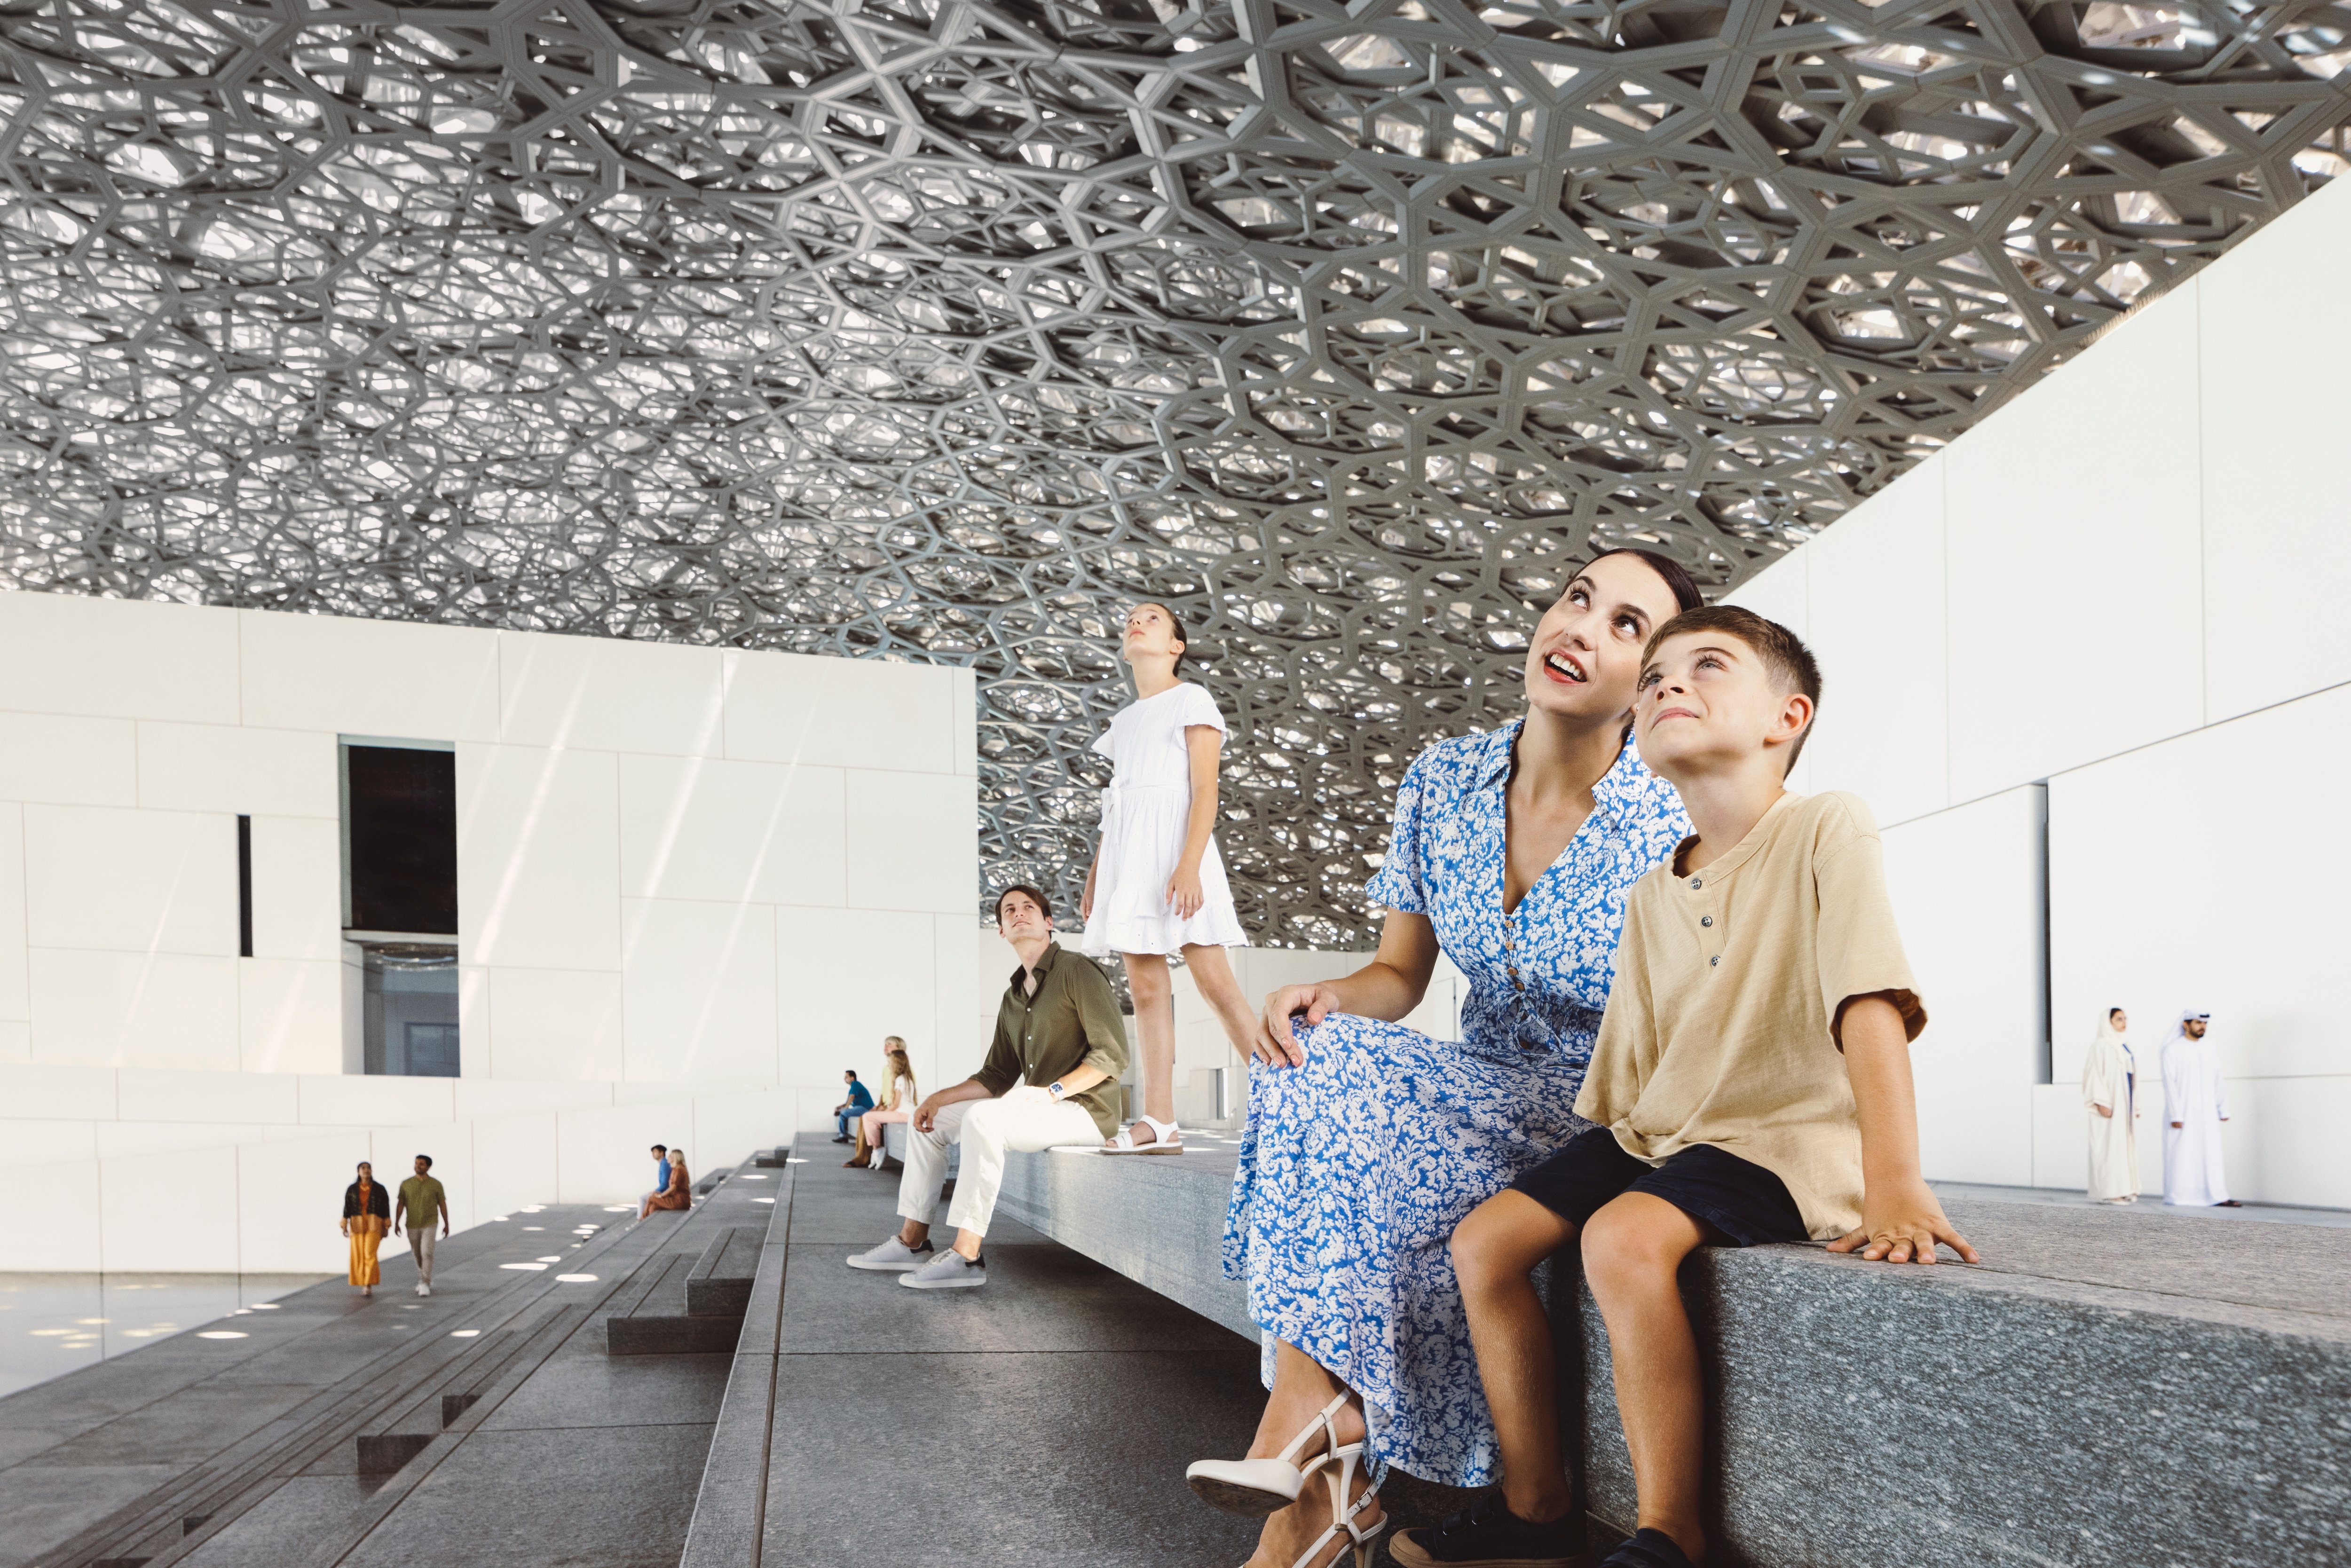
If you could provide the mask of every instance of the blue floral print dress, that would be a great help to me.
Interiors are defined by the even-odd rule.
[[[1223,1239],[1226,1275],[1248,1282],[1250,1316],[1265,1332],[1268,1387],[1275,1340],[1292,1343],[1363,1396],[1377,1464],[1465,1488],[1498,1479],[1498,1456],[1447,1243],[1467,1213],[1588,1125],[1571,1113],[1608,995],[1627,891],[1691,831],[1677,791],[1645,768],[1630,745],[1593,790],[1596,809],[1510,915],[1503,915],[1507,780],[1520,719],[1500,728],[1434,745],[1410,766],[1398,791],[1390,851],[1365,895],[1390,911],[1423,914],[1470,985],[1458,1041],[1438,1040],[1400,1025],[1337,1013],[1300,1034],[1304,1065],[1251,1071],[1249,1112]]]

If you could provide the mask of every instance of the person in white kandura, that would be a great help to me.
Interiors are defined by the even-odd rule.
[[[2164,1200],[2167,1205],[2189,1207],[2242,1207],[2227,1191],[2220,1127],[2229,1119],[2225,1088],[2216,1043],[2208,1038],[2210,1013],[2193,1009],[2183,1010],[2178,1029],[2161,1049],[2161,1068],[2165,1092]]]
[[[2136,1059],[2126,1040],[2127,1015],[2122,1008],[2113,1008],[2102,1021],[2085,1064],[2082,1091],[2088,1113],[2089,1160],[2088,1196],[2098,1202],[2119,1204],[2135,1202],[2139,1189],[2136,1151],[2136,1124],[2139,1113],[2136,1099]]]
[[[1125,623],[1120,655],[1131,668],[1137,696],[1090,747],[1114,763],[1113,779],[1103,797],[1102,837],[1083,893],[1081,952],[1099,960],[1117,952],[1123,959],[1135,1009],[1142,1113],[1104,1145],[1107,1154],[1181,1154],[1174,1104],[1175,1025],[1167,955],[1180,951],[1200,991],[1238,1051],[1247,1055],[1256,1019],[1235,978],[1224,949],[1246,945],[1213,831],[1217,810],[1218,761],[1227,722],[1204,687],[1177,678],[1187,643],[1182,623],[1163,603],[1136,604]]]

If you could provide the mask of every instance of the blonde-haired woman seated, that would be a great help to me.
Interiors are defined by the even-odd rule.
[[[669,1185],[661,1192],[648,1195],[639,1214],[640,1221],[657,1210],[686,1210],[692,1207],[691,1180],[682,1149],[673,1147],[669,1151]]]
[[[889,1092],[883,1103],[860,1117],[857,1145],[847,1166],[864,1165],[875,1170],[883,1169],[887,1155],[883,1127],[887,1124],[908,1122],[919,1100],[914,1073],[902,1037],[891,1036],[885,1041]]]

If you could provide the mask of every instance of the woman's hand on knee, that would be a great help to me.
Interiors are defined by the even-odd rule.
[[[1283,987],[1268,995],[1252,1051],[1253,1058],[1270,1066],[1301,1066],[1305,1061],[1304,1051],[1294,1036],[1292,1017],[1302,1013],[1307,1026],[1319,1026],[1332,1010],[1336,1009],[1339,1000],[1334,989],[1326,984]]]

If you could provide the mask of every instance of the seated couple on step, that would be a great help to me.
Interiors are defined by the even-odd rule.
[[[1401,1563],[1581,1568],[1583,1528],[1560,1443],[1551,1327],[1530,1275],[1573,1241],[1608,1329],[1620,1414],[1638,1491],[1638,1533],[1605,1560],[1608,1568],[1681,1568],[1702,1561],[1703,1380],[1676,1271],[1694,1248],[1817,1239],[1876,1260],[1933,1262],[1938,1239],[1974,1260],[1918,1173],[1907,1046],[1926,1022],[1884,889],[1879,841],[1866,806],[1849,795],[1793,796],[1783,786],[1821,698],[1814,660],[1792,632],[1741,609],[1703,607],[1687,574],[1662,556],[1618,549],[1579,570],[1531,639],[1523,718],[1428,747],[1400,783],[1390,850],[1366,893],[1388,912],[1374,962],[1342,980],[1275,991],[1267,1000],[1225,1241],[1228,1274],[1246,1281],[1270,1396],[1248,1458],[1194,1464],[1189,1484],[1212,1504],[1267,1520],[1249,1568],[1319,1568],[1349,1552],[1368,1564],[1387,1467],[1462,1488],[1501,1482],[1499,1495],[1390,1543]],[[1458,1041],[1437,1040],[1395,1024],[1420,1001],[1440,949],[1471,981]]]

